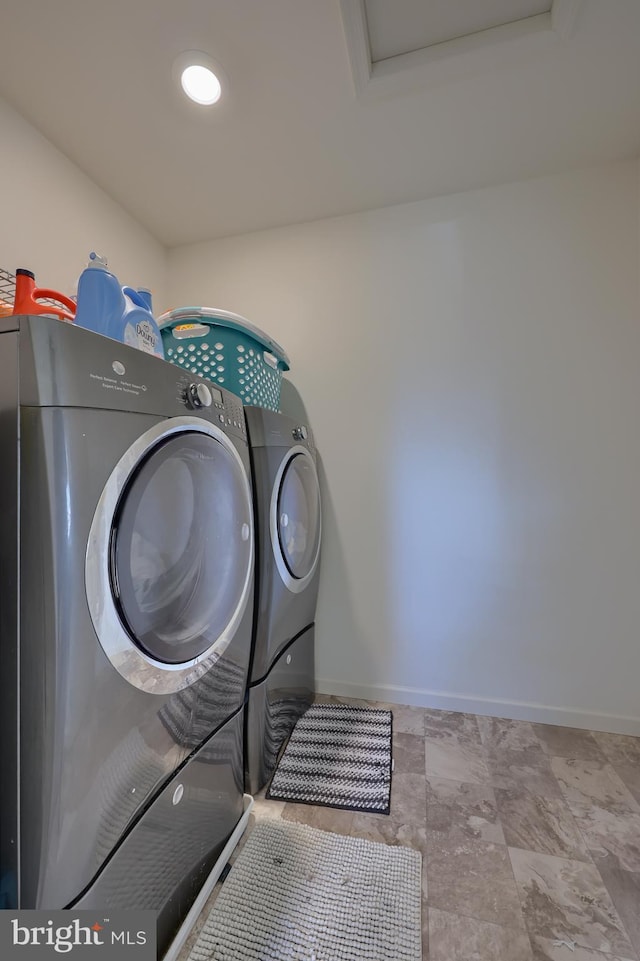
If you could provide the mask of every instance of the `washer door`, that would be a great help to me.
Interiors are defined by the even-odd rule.
[[[290,591],[297,593],[305,589],[315,573],[319,558],[321,535],[321,513],[319,484],[314,461],[306,447],[298,446],[290,449],[281,464],[275,479],[272,496],[270,514],[270,528],[272,545],[276,565],[281,578]]]
[[[97,636],[110,661],[128,681],[143,690],[165,694],[186,688],[209,669],[226,648],[235,633],[250,595],[253,560],[253,535],[251,493],[247,473],[236,448],[221,430],[198,418],[181,417],[157,425],[143,435],[122,457],[106,484],[95,513],[88,542],[85,571],[88,603]]]

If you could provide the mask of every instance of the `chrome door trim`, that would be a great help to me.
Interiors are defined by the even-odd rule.
[[[314,575],[319,561],[322,527],[321,504],[319,494],[319,481],[315,463],[308,449],[300,444],[288,449],[280,464],[273,482],[270,506],[269,517],[270,534],[273,554],[276,566],[281,579],[287,588],[293,593],[300,593],[307,587]],[[288,568],[281,548],[278,530],[278,501],[282,479],[291,461],[298,455],[304,455],[308,460],[313,472],[318,493],[319,508],[318,515],[318,524],[319,528],[317,550],[309,572],[302,578],[293,577]]]
[[[252,585],[254,548],[252,492],[247,470],[236,448],[225,433],[216,426],[196,417],[182,416],[162,421],[143,433],[121,457],[107,481],[97,504],[88,538],[85,561],[85,583],[88,606],[97,637],[107,657],[119,673],[134,686],[150,693],[165,694],[179,691],[189,686],[209,670],[223,653],[234,636],[247,605]],[[186,662],[173,664],[158,661],[143,652],[133,641],[124,627],[117,611],[112,592],[109,573],[109,547],[113,520],[121,495],[133,472],[147,454],[163,440],[187,432],[203,433],[218,441],[240,466],[244,493],[250,521],[250,548],[245,579],[240,599],[226,629],[207,650],[197,657]]]

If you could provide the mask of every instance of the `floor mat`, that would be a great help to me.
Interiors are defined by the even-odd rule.
[[[343,704],[314,704],[297,722],[267,791],[267,798],[369,812],[388,814],[390,809],[392,715],[390,711],[355,707]]]
[[[421,961],[421,855],[417,851],[324,832],[301,824],[275,819],[257,823],[223,886],[187,961],[300,961]]]

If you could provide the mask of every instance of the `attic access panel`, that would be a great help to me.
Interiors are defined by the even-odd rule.
[[[449,0],[364,0],[364,4],[371,59],[373,63],[421,49],[550,12],[552,5],[551,0],[458,0],[454,3]]]
[[[564,45],[573,34],[583,0],[440,0],[341,0],[341,11],[356,94],[365,98],[377,97],[462,79],[477,71],[498,69],[501,64],[538,60],[554,48],[557,55],[564,56]]]

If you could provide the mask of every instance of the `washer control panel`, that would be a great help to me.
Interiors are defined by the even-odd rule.
[[[186,394],[186,398],[188,402],[193,409],[197,409],[211,406],[213,402],[212,392],[206,384],[202,383],[193,383],[188,386]]]
[[[213,384],[192,380],[187,376],[182,376],[177,380],[178,396],[182,403],[190,410],[200,412],[222,427],[238,432],[246,439],[246,431],[244,409],[241,400],[235,395]]]

